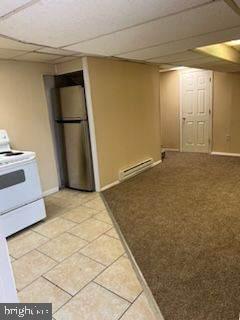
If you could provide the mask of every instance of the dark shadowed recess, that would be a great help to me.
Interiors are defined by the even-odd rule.
[[[125,182],[103,192],[104,197],[114,216],[159,306],[165,320],[238,320],[240,309],[240,158],[235,157],[213,156],[206,154],[168,152],[163,163]]]

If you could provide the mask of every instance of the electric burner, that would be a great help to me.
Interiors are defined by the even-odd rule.
[[[24,153],[22,152],[11,152],[13,151],[9,152],[6,154],[4,155],[7,156],[14,156],[21,155]]]

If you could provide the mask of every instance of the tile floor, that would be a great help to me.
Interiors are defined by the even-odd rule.
[[[27,229],[8,239],[8,243],[20,302],[51,302],[53,306],[53,319],[58,320],[134,320],[156,320],[141,286],[133,270],[102,200],[98,193],[84,193],[65,189],[46,198],[45,199],[48,218],[44,221]]]

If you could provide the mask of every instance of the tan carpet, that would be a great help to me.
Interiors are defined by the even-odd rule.
[[[213,156],[202,154],[168,152],[163,163],[123,183],[103,192],[105,198],[160,308],[165,320],[238,320],[240,309],[240,158]]]

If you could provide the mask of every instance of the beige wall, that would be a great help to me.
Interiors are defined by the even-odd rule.
[[[148,65],[98,58],[88,58],[88,62],[93,105],[93,109],[100,174],[100,181],[102,187],[117,180],[119,170],[151,156],[156,161],[160,159],[160,127],[161,129],[161,144],[166,148],[179,149],[179,71],[160,73],[160,79],[156,68]],[[82,59],[71,61],[57,65],[55,71],[53,65],[41,63],[19,62],[0,60],[0,80],[1,84],[0,93],[0,128],[6,128],[9,133],[13,147],[17,149],[34,150],[37,155],[43,190],[47,191],[57,187],[58,183],[54,152],[42,75],[46,74],[65,73],[82,69]],[[214,72],[213,140],[213,150],[220,152],[240,153],[240,73],[226,73]],[[161,117],[161,126],[159,119],[159,85],[160,87]]]
[[[213,95],[214,99],[213,108],[213,150],[220,152],[236,153],[240,153],[240,73],[228,73],[214,72],[214,90]]]
[[[232,73],[214,72],[213,83],[213,151],[217,152],[240,153],[240,77],[240,73]],[[179,71],[169,71],[171,72],[160,73],[160,95],[161,117],[162,143],[165,148],[175,148],[179,149],[180,142],[179,119]]]
[[[8,61],[0,60],[0,124],[0,128],[4,128],[8,131],[12,144],[13,148],[25,150],[36,151],[43,191],[58,187],[58,182],[51,134],[50,129],[47,107],[42,76],[44,74],[54,74],[54,66],[42,63],[20,62]]]
[[[180,130],[179,125],[179,72],[175,71],[171,71],[165,72],[160,73],[160,95],[161,117],[161,140],[163,148],[178,149],[180,144],[179,137],[180,136],[179,131]]]
[[[98,157],[100,174],[100,183],[102,187],[118,180],[118,176],[119,170],[151,156],[156,161],[160,160],[160,132],[159,109],[159,75],[156,67],[142,64],[98,58],[88,58],[88,63],[93,106],[93,113],[95,125]]]

